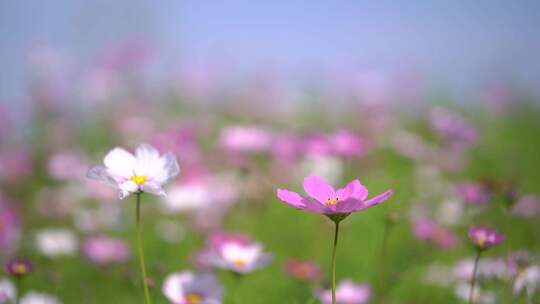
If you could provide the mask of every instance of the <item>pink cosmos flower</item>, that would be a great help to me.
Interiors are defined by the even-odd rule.
[[[359,180],[355,180],[349,183],[343,188],[335,190],[332,186],[326,183],[320,178],[316,176],[309,176],[304,179],[304,190],[309,195],[303,196],[294,192],[282,189],[277,190],[277,197],[287,204],[305,211],[319,213],[327,215],[345,215],[372,207],[388,199],[392,194],[392,190],[390,189],[368,200],[368,189],[361,184]]]
[[[223,289],[219,283],[215,275],[208,273],[197,274],[190,271],[184,271],[170,274],[166,277],[163,284],[162,291],[172,304],[222,304]]]
[[[497,233],[494,229],[490,228],[485,228],[481,226],[474,227],[474,226],[470,228],[468,233],[469,237],[476,247],[481,250],[489,248],[498,244],[504,241],[504,236]]]
[[[209,241],[208,248],[204,250],[198,257],[198,261],[201,266],[210,266],[220,268],[227,269],[240,274],[245,274],[268,265],[272,260],[272,255],[268,253],[263,252],[263,247],[260,243],[252,242],[247,236],[240,234],[220,233],[211,237]]]
[[[19,277],[27,275],[31,273],[33,269],[33,266],[29,259],[15,259],[8,261],[5,265],[5,271],[9,274]]]
[[[371,296],[371,287],[367,284],[355,284],[351,279],[346,279],[339,283],[336,289],[336,304],[362,304],[369,303]],[[332,304],[332,297],[331,290],[326,290],[319,295],[320,301],[324,304]]]
[[[102,265],[114,263],[118,263],[125,262],[129,258],[130,254],[129,249],[127,245],[123,240],[110,238],[106,237],[91,237],[86,239],[84,243],[83,248],[84,253],[88,258],[92,262],[96,264]]]
[[[147,192],[162,196],[166,194],[162,186],[179,174],[180,170],[176,158],[173,154],[169,153],[162,155],[154,148],[147,144],[141,144],[136,150],[135,155],[121,148],[115,148],[108,153],[104,159],[104,166],[95,166],[90,169],[87,174],[88,178],[104,181],[120,189],[120,199],[124,198],[132,193],[143,192]]]
[[[294,260],[289,260],[285,262],[284,267],[285,270],[291,277],[302,280],[312,280],[316,279],[320,277],[321,271],[320,267],[316,264],[311,262],[306,261]]]

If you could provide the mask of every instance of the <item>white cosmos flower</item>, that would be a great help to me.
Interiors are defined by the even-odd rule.
[[[28,291],[20,300],[20,304],[62,304],[60,303],[62,302],[52,295],[44,293],[33,291]]]
[[[514,294],[519,294],[525,288],[528,298],[532,297],[537,289],[540,288],[540,266],[533,265],[528,267],[520,272],[516,277],[514,283],[513,290]]]
[[[135,150],[135,155],[121,148],[115,148],[108,153],[104,159],[104,166],[97,166],[93,167],[88,171],[87,176],[93,179],[105,181],[114,186],[120,188],[120,198],[122,199],[132,193],[143,192],[147,192],[162,196],[166,194],[161,186],[179,174],[180,170],[175,156],[171,153],[167,153],[162,155],[153,147],[147,144],[142,144]]]
[[[44,255],[49,257],[70,256],[74,255],[78,249],[78,240],[75,234],[71,231],[67,229],[54,229],[46,229],[39,231],[36,235],[36,246],[39,252]]]
[[[16,291],[14,286],[10,281],[6,279],[2,279],[1,281],[0,279],[0,304],[9,303],[15,299]]]
[[[210,273],[203,273],[199,274],[188,271],[173,273],[168,275],[165,279],[162,290],[165,295],[172,303],[185,304],[221,304],[222,302],[223,289],[220,285],[215,275]]]

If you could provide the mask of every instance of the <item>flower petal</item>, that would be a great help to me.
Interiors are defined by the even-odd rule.
[[[393,193],[392,189],[390,189],[370,199],[365,201],[352,211],[357,211],[369,208],[378,204],[388,199]]]
[[[166,153],[165,155],[161,156],[160,160],[162,164],[162,169],[160,173],[155,179],[156,182],[163,184],[175,177],[180,173],[180,169],[176,158],[174,154],[170,153]]]
[[[151,193],[160,196],[166,196],[166,192],[163,189],[159,183],[153,182],[147,182],[141,185],[141,190],[145,192]]]
[[[302,196],[295,192],[290,191],[283,189],[278,189],[277,191],[277,195],[279,199],[288,204],[294,207],[299,208],[303,208],[306,206],[303,202],[304,198]]]
[[[106,168],[102,166],[95,166],[90,168],[87,172],[86,176],[91,179],[102,181],[104,181],[110,184],[111,186],[118,187],[117,183],[112,176],[111,176]]]
[[[340,201],[343,201],[348,199],[351,198],[362,201],[366,199],[368,195],[368,189],[363,185],[362,185],[360,181],[356,179],[349,183],[343,188],[336,191],[336,193]]]
[[[130,194],[138,191],[139,189],[138,185],[135,182],[131,181],[127,181],[120,184],[119,183],[119,187],[121,191],[120,195],[120,199],[122,199],[129,195]]]
[[[135,157],[127,151],[121,148],[115,148],[106,155],[104,159],[104,163],[110,174],[116,181],[129,179],[133,174],[135,169],[136,161]]]
[[[330,198],[335,198],[336,195],[332,186],[326,183],[320,178],[312,175],[305,178],[304,181],[304,189],[307,194],[323,204]]]
[[[135,152],[136,160],[136,166],[135,173],[138,175],[145,176],[151,179],[159,178],[163,170],[159,152],[152,146],[148,144],[142,144],[137,147]]]

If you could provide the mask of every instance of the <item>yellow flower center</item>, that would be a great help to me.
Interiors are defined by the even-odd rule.
[[[198,304],[202,303],[202,299],[201,295],[195,293],[191,293],[186,295],[186,300],[188,304]]]
[[[478,239],[478,243],[480,246],[484,246],[487,240],[487,237],[486,236],[482,234],[483,235],[480,235]]]
[[[27,268],[26,265],[22,264],[16,264],[15,266],[14,264],[13,272],[16,274],[25,274],[27,272]]]
[[[339,198],[335,198],[335,199],[332,198],[328,198],[325,204],[326,205],[328,206],[337,204],[339,202]]]
[[[144,183],[147,179],[147,177],[142,175],[135,175],[131,177],[130,180],[131,181],[135,182],[138,185],[140,185]]]
[[[242,260],[238,259],[236,260],[234,260],[233,263],[237,268],[244,268],[246,266],[246,262]]]

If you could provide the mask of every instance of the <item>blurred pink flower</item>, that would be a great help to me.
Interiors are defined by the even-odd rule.
[[[339,282],[336,288],[336,304],[365,304],[370,302],[371,296],[371,287],[367,284],[358,284],[354,283],[351,279],[346,279],[340,282]],[[323,304],[332,304],[332,297],[331,290],[326,290],[321,293],[318,296],[320,300]]]
[[[304,154],[311,156],[327,155],[332,153],[332,149],[331,144],[327,136],[320,134],[312,134],[305,137],[303,141],[303,150]]]
[[[302,280],[314,280],[320,277],[321,273],[321,269],[317,264],[310,262],[306,261],[294,260],[289,260],[284,263],[284,269],[291,277]]]
[[[66,181],[76,179],[80,179],[84,178],[88,165],[85,157],[78,153],[72,152],[70,151],[60,152],[61,153],[54,154],[49,158],[47,166],[48,172],[50,176],[58,180],[64,180]]]
[[[429,219],[420,217],[422,218],[415,219],[413,225],[413,234],[417,239],[431,242],[433,244],[438,247],[443,248],[449,248],[454,247],[457,243],[457,239],[455,235],[449,230],[441,226]]]
[[[363,138],[355,134],[348,130],[343,129],[336,132],[330,136],[330,144],[334,153],[340,156],[349,158],[363,156],[367,151],[367,141]]]
[[[90,261],[97,264],[102,265],[114,263],[121,263],[126,261],[129,259],[130,253],[128,246],[123,240],[110,238],[101,236],[87,238],[84,242],[83,247],[83,251]]]
[[[430,122],[432,127],[442,139],[451,143],[471,144],[477,141],[478,135],[476,128],[470,124],[457,114],[443,108],[435,107],[430,111]]]
[[[219,145],[224,151],[240,153],[253,153],[264,152],[271,148],[272,140],[271,132],[259,126],[244,126],[238,125],[236,126],[229,126],[222,129],[219,140]]]
[[[263,246],[259,243],[254,242],[242,234],[234,234],[219,232],[218,234],[214,234],[209,240],[207,248],[200,253],[197,259],[198,263],[204,267],[214,267],[231,270],[236,273],[245,274],[263,267],[269,264],[273,258],[271,254],[263,252]]]
[[[18,246],[18,242],[20,237],[20,223],[18,214],[16,211],[7,200],[3,198],[0,193],[0,254],[6,254],[13,253]]]
[[[488,203],[491,197],[490,191],[485,185],[481,183],[467,182],[461,182],[456,185],[456,189],[457,193],[465,203],[481,205]]]
[[[28,150],[19,148],[15,148],[11,149],[5,150],[0,151],[0,180],[6,180],[12,182],[14,182],[22,178],[28,176],[32,172],[33,166],[30,152]]]

